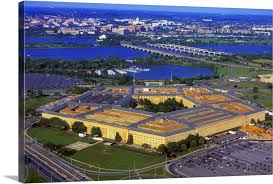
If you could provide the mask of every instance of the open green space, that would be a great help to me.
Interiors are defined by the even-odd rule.
[[[268,89],[268,85],[265,83],[250,82],[241,82],[236,85],[240,88],[251,88],[256,87],[260,89]]]
[[[43,144],[50,142],[57,145],[57,144],[61,144],[66,146],[78,141],[85,142],[89,142],[90,140],[91,139],[87,137],[83,138],[80,137],[75,133],[68,131],[61,130],[56,128],[50,128],[37,127],[33,128],[30,128],[27,133],[30,137],[38,139],[37,140],[37,141]]]
[[[254,59],[253,62],[259,63],[272,64],[272,60],[266,59]]]
[[[259,104],[264,107],[267,108],[272,109],[272,92],[265,92],[261,93],[259,92],[255,93],[251,92],[242,92],[241,94],[245,95],[243,97],[244,100],[247,100],[253,103]]]
[[[47,104],[51,102],[53,102],[57,100],[56,98],[40,97],[38,98],[29,98],[25,100],[25,108],[26,110],[31,109],[35,109],[39,108],[39,107]]]
[[[258,75],[269,74],[269,72],[265,71],[259,71],[252,69],[240,67],[235,67],[229,68],[225,66],[215,66],[215,70],[214,68],[215,73],[221,76],[237,77],[244,76],[248,77],[252,77],[254,78],[258,76]],[[224,62],[227,63],[229,62]]]
[[[25,183],[44,183],[48,182],[45,178],[32,167],[31,166],[27,166],[27,177]]]
[[[132,151],[117,147],[110,146],[106,146],[102,143],[77,152],[73,157],[73,158],[92,165],[99,167],[110,169],[120,169],[122,170],[133,169],[135,163],[135,168],[141,168],[164,161],[165,157],[163,156],[152,155],[138,152]]]
[[[146,153],[144,153],[128,150],[119,146],[107,146],[102,143],[95,145],[80,151],[78,151],[74,154],[72,158],[86,163],[94,166],[99,167],[110,169],[120,169],[125,170],[134,168],[134,163],[136,168],[140,168],[161,162],[165,160],[165,157],[163,156]],[[78,141],[86,142],[90,142],[91,140],[89,137],[81,138],[76,134],[72,132],[65,131],[53,128],[47,128],[38,127],[34,128],[30,128],[27,134],[33,138],[37,138],[37,141],[43,144],[50,142],[57,144],[68,145]],[[78,166],[86,168],[86,165],[80,164],[72,162]]]

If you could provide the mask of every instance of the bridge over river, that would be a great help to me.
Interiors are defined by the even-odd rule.
[[[129,44],[131,43],[122,42],[121,45],[123,47],[129,48],[146,52],[150,53],[159,54],[163,56],[186,58],[194,60],[198,60],[198,61],[210,64],[220,65],[230,67],[232,67],[251,68],[255,70],[270,71],[273,69],[269,68],[257,67],[245,65],[233,64],[221,62],[216,62],[207,60],[205,57],[219,57],[224,56],[230,55],[232,54],[221,52],[217,52],[209,51],[205,49],[196,48],[192,47],[182,46],[170,44],[148,44],[145,46],[137,45]],[[204,57],[200,57],[200,56],[204,56]]]

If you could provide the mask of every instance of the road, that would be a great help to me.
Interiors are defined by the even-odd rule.
[[[80,170],[76,169],[73,165],[62,159],[56,155],[47,150],[36,143],[31,142],[33,141],[26,140],[25,145],[25,157],[28,163],[30,163],[37,169],[45,176],[51,181],[60,181],[64,182],[69,181],[89,181],[92,179],[87,176],[88,175],[83,174]]]

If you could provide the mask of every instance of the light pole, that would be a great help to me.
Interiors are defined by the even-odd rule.
[[[98,181],[100,181],[100,163],[99,166],[98,177]]]

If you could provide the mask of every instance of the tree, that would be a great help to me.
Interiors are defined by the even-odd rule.
[[[190,148],[193,148],[197,146],[197,144],[196,140],[192,140],[190,143]]]
[[[91,135],[94,136],[98,135],[97,134],[97,128],[96,127],[92,127],[91,131]]]
[[[137,105],[137,100],[132,98],[130,102],[130,107],[134,108],[137,107],[138,103]]]
[[[115,139],[115,141],[120,142],[122,141],[122,137],[120,136],[119,132],[116,132]]]
[[[256,121],[253,119],[251,119],[250,123],[254,125],[256,124]]]
[[[201,136],[198,140],[198,144],[199,146],[203,146],[205,143],[205,139],[202,137]]]
[[[268,113],[266,113],[265,116],[265,120],[268,121],[272,121],[272,116]]]
[[[157,150],[156,148],[157,152],[162,153],[160,154],[164,154],[167,153],[167,149],[165,145],[164,144],[160,144],[157,148]]]
[[[166,146],[169,153],[173,153],[178,151],[179,149],[179,144],[176,142],[171,142],[166,145],[168,146]]]
[[[49,125],[52,127],[59,128],[65,130],[69,129],[69,124],[65,121],[59,118],[55,117],[48,120],[49,121]]]
[[[185,144],[181,144],[180,147],[180,149],[182,152],[187,151],[187,146]]]
[[[100,127],[97,127],[97,133],[99,137],[102,137],[102,133]]]
[[[62,155],[67,156],[67,157],[71,156],[76,153],[76,150],[70,149],[65,147],[61,147],[58,151],[59,154]]]
[[[85,126],[84,126],[83,122],[76,121],[76,123],[75,121],[73,125],[72,126],[72,130],[77,133],[85,133],[87,131],[87,127]]]
[[[45,118],[41,118],[38,124],[39,126],[44,127],[49,127],[50,125],[49,124],[49,120]]]
[[[133,138],[132,134],[129,134],[128,137],[127,144],[133,144]]]
[[[146,106],[152,105],[151,101],[145,98],[143,101],[143,105]]]
[[[91,135],[94,136],[102,137],[102,133],[100,127],[92,127],[91,131]]]
[[[149,144],[145,143],[141,145],[143,146],[142,147],[146,149],[151,148],[151,146]]]

